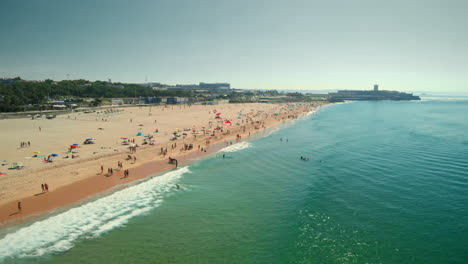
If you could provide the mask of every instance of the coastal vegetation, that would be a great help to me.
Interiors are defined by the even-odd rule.
[[[29,81],[23,80],[19,77],[11,79],[0,79],[0,112],[11,112],[30,111],[52,109],[52,105],[57,102],[64,103],[95,107],[114,98],[136,98],[143,99],[157,97],[190,97],[196,102],[207,102],[213,100],[227,100],[231,103],[270,102],[307,102],[324,99],[323,97],[319,97],[307,95],[300,93],[290,93],[280,92],[276,90],[245,90],[237,89],[211,90],[202,92],[192,89],[183,89],[172,86],[170,89],[158,89],[162,87],[153,87],[148,84],[138,84],[100,81],[78,80],[69,80],[55,81],[48,79],[44,81]]]
[[[116,83],[111,83],[102,81],[74,80],[65,80],[56,82],[48,79],[42,82],[23,81],[19,77],[14,79],[11,83],[0,84],[0,112],[23,111],[26,107],[30,110],[36,110],[41,108],[51,99],[61,97],[67,97],[69,102],[81,102],[80,98],[113,98],[136,97],[180,96],[182,97],[189,96],[195,96],[189,91],[168,91],[153,90],[152,88],[136,84]]]

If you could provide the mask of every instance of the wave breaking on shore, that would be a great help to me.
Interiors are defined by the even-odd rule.
[[[234,152],[242,150],[248,148],[252,146],[250,142],[244,141],[244,142],[233,144],[235,145],[228,146],[218,151],[221,152]]]
[[[157,207],[163,202],[164,195],[174,189],[174,184],[178,180],[186,173],[190,173],[188,167],[184,167],[177,170],[168,172],[162,175],[118,191],[110,195],[69,210],[59,214],[34,223],[7,235],[0,239],[0,260],[13,257],[30,257],[39,256],[50,253],[65,251],[73,247],[76,240],[82,238],[94,238],[113,229],[124,225],[133,217],[144,214]]]

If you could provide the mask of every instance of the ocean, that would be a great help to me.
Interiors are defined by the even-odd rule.
[[[350,102],[323,107],[314,114],[261,133],[257,139],[236,144],[190,165],[130,185],[126,188],[98,196],[45,217],[0,231],[0,263],[264,263],[468,263],[468,100],[443,100],[439,98],[412,102]],[[302,155],[310,160],[301,160]]]

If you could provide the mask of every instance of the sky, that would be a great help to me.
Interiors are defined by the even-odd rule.
[[[229,82],[233,88],[310,90],[331,89],[371,89],[373,84],[379,84],[381,89],[405,91],[439,91],[468,92],[468,0],[329,0],[325,1],[275,0],[81,0],[0,0],[0,77],[21,77],[28,80],[65,79],[111,80],[115,82],[159,82],[169,84],[195,84],[201,82]]]

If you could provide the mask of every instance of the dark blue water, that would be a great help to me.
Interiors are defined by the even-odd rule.
[[[128,193],[117,193],[103,202],[99,200],[91,203],[97,209],[95,215],[86,216],[87,222],[80,219],[80,208],[37,223],[11,231],[16,236],[8,236],[0,240],[0,245],[8,245],[8,250],[0,251],[5,263],[310,263],[468,263],[468,101],[422,101],[418,102],[359,102],[340,104],[324,108],[308,119],[289,124],[263,138],[237,146],[237,151],[225,152],[228,158],[222,160],[221,153],[179,171],[130,187]],[[54,226],[64,231],[49,239],[39,238],[33,234],[45,226]],[[309,157],[309,161],[300,161],[300,156]],[[173,187],[176,182],[182,187],[179,191]],[[22,236],[28,243],[18,241]]]

